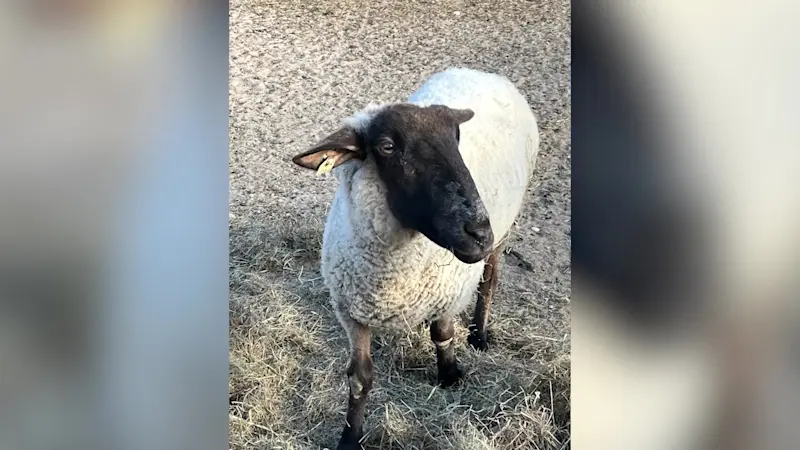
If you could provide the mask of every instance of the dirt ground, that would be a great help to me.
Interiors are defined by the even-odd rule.
[[[368,400],[364,446],[368,449],[569,449],[570,156],[570,5],[566,0],[448,0],[374,1],[234,0],[230,6],[230,435],[231,449],[334,449],[345,420],[347,340],[330,309],[319,272],[319,255],[326,210],[337,185],[334,177],[323,178],[293,165],[289,159],[335,128],[341,119],[371,102],[402,101],[431,74],[451,66],[465,66],[506,75],[524,92],[540,123],[541,147],[528,198],[513,232],[491,318],[494,339],[488,352],[479,354],[466,346],[467,311],[457,329],[458,356],[467,375],[459,388],[435,389],[435,354],[424,325],[404,335],[380,335],[374,339],[375,386]]]

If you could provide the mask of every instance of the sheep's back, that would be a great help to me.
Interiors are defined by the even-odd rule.
[[[539,136],[536,120],[525,98],[506,77],[470,69],[454,68],[435,74],[409,98],[409,102],[421,105],[442,104],[455,108],[470,108],[476,113],[473,118],[460,126],[461,140],[459,148],[489,214],[494,234],[499,239],[507,234],[519,214],[538,152]]]

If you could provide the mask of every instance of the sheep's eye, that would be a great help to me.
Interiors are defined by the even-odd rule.
[[[381,153],[385,155],[390,155],[394,152],[395,148],[394,143],[387,139],[388,140],[384,140],[379,144],[378,148]]]

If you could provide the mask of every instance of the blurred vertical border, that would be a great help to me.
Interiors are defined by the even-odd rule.
[[[579,449],[768,449],[795,448],[800,432],[795,424],[800,396],[800,373],[795,344],[800,333],[797,281],[800,258],[800,187],[796,175],[800,169],[796,128],[798,116],[798,38],[793,19],[800,9],[794,2],[626,2],[574,0],[572,4],[573,293],[572,336],[572,444]]]
[[[133,0],[31,0],[0,2],[0,224],[0,449],[218,449],[227,447],[228,311],[228,181],[228,11],[226,2]]]

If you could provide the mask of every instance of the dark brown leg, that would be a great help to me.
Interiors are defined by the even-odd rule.
[[[444,387],[448,387],[457,383],[462,378],[462,373],[458,366],[454,351],[453,341],[454,331],[453,322],[452,318],[445,318],[432,322],[430,329],[431,338],[436,347],[438,375],[437,376],[439,384]]]
[[[373,363],[370,352],[371,332],[369,328],[351,321],[347,330],[351,344],[351,358],[347,371],[350,388],[346,423],[337,450],[360,450],[361,446],[359,442],[363,435],[363,423],[367,396],[372,387],[373,381]]]
[[[488,331],[488,320],[494,293],[497,287],[499,279],[499,257],[501,249],[497,248],[488,258],[484,270],[482,281],[479,285],[475,312],[468,339],[468,343],[474,348],[478,350],[484,351],[488,349],[489,334]]]

